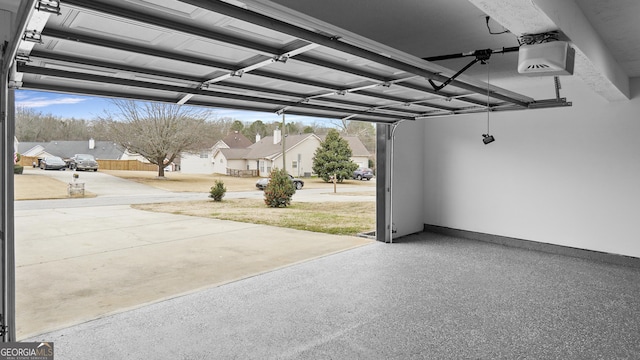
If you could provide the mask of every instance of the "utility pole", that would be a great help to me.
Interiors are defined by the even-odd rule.
[[[285,113],[283,109],[282,114],[282,130],[281,134],[282,150],[283,168],[286,172],[286,162],[285,151],[286,153],[285,140],[286,136],[285,135]]]

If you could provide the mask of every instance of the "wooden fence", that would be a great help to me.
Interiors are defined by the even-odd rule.
[[[152,164],[148,163],[144,163],[137,160],[106,160],[100,159],[96,161],[98,162],[99,169],[106,170],[120,170],[143,171],[158,171],[157,165]],[[37,167],[38,161],[38,157],[22,156],[19,162],[20,165],[27,167],[31,167],[34,161]]]
[[[143,171],[158,171],[158,166],[153,164],[148,163],[144,163],[137,160],[97,160],[99,165],[99,169],[108,170],[120,170]]]
[[[227,175],[234,177],[257,177],[258,175],[258,170],[243,170],[231,169],[227,168]]]

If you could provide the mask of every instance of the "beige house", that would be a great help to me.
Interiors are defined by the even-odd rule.
[[[342,136],[348,143],[352,151],[351,160],[356,163],[360,167],[369,168],[369,161],[371,158],[371,154],[366,148],[360,139],[356,136]]]
[[[186,153],[181,156],[181,171],[185,173],[218,174],[252,176],[267,176],[273,168],[283,168],[283,147],[281,130],[276,129],[273,135],[262,138],[258,135],[255,143],[251,143],[246,137],[239,133],[230,134],[213,146],[198,153]],[[313,156],[323,140],[315,134],[297,134],[284,136],[284,145],[286,149],[284,155],[285,168],[289,174],[300,177],[312,175]],[[352,150],[352,160],[361,167],[368,167],[369,159],[371,155],[359,139],[353,135],[344,137]]]
[[[281,131],[276,129],[273,135],[261,139],[257,138],[257,142],[244,149],[217,148],[213,155],[214,173],[227,174],[232,170],[241,170],[254,171],[257,176],[267,176],[273,168],[283,168],[283,147]],[[284,153],[285,168],[291,174],[295,176],[311,175],[312,171],[313,156],[321,141],[317,135],[313,134],[302,134],[284,136],[284,145],[286,149]]]

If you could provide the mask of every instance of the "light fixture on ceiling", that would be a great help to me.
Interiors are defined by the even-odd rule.
[[[483,143],[486,145],[495,141],[495,140],[494,136],[490,134],[490,71],[489,62],[485,60],[486,61],[482,61],[482,64],[486,64],[487,66],[487,103],[486,107],[487,111],[487,132],[486,134],[482,134],[483,139]]]

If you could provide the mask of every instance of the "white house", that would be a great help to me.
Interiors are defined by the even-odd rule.
[[[242,134],[237,131],[229,134],[223,139],[218,141],[212,146],[206,146],[200,151],[183,152],[180,157],[181,163],[181,170],[183,173],[198,174],[206,174],[219,173],[226,174],[226,159],[221,162],[217,162],[213,159],[218,149],[245,149],[253,143]]]

